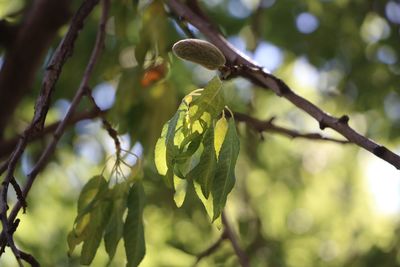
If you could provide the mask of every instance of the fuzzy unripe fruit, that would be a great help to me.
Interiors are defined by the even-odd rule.
[[[215,46],[209,42],[203,40],[195,39],[185,39],[175,43],[172,48],[174,54],[180,58],[197,63],[208,69],[213,70],[217,69],[225,65],[226,61],[225,57],[219,49]]]

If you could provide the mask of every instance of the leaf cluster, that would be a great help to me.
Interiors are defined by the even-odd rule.
[[[116,184],[110,188],[109,184],[101,174],[90,179],[83,188],[78,199],[77,216],[75,220],[73,228],[68,235],[67,239],[69,248],[68,254],[71,255],[78,244],[83,243],[80,259],[81,265],[88,265],[92,263],[102,239],[104,239],[105,249],[111,261],[115,255],[119,241],[123,238],[125,247],[125,251],[127,259],[127,266],[137,266],[144,257],[145,251],[144,228],[142,219],[144,204],[144,192],[143,187],[140,181],[136,181],[131,186],[132,181],[126,180]]]
[[[157,142],[155,150],[155,162],[158,173],[164,176],[164,180],[167,185],[175,190],[174,199],[178,207],[182,206],[185,197],[188,184],[193,182],[197,195],[205,206],[210,217],[215,221],[221,214],[226,202],[228,195],[234,186],[235,180],[234,170],[239,151],[239,142],[233,118],[226,119],[224,113],[224,101],[221,88],[222,84],[218,77],[214,77],[204,89],[195,90],[184,98],[176,113],[164,126],[160,137]],[[222,111],[223,116],[219,117]]]

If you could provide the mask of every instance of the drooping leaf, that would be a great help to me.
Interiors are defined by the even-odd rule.
[[[176,176],[174,176],[174,189],[175,187],[174,199],[175,203],[178,208],[182,206],[185,199],[187,188],[187,181]]]
[[[178,122],[181,111],[182,110],[178,110],[168,123],[168,127],[165,139],[166,145],[166,158],[167,166],[168,168],[172,168],[174,163],[174,158],[175,158],[178,151],[177,147],[174,142],[176,131],[177,122]]]
[[[129,185],[125,182],[122,183],[116,184],[112,190],[111,194],[112,198],[112,208],[109,221],[105,230],[104,238],[105,248],[106,251],[109,256],[110,262],[114,256],[119,242],[122,237],[123,231],[123,217],[126,206],[127,189]]]
[[[209,195],[214,178],[217,164],[217,159],[215,154],[214,143],[214,129],[212,126],[205,132],[203,142],[204,149],[199,162],[197,166],[188,174],[188,178],[189,177],[194,180],[201,186],[201,190],[206,200],[209,196]]]
[[[201,185],[194,181],[194,186],[196,194],[202,203],[211,221],[213,218],[214,211],[213,202],[213,196],[210,194],[208,199],[204,197],[203,193],[202,192]],[[222,223],[221,216],[220,216],[214,220],[213,223],[218,229],[221,229],[222,227]]]
[[[96,205],[90,213],[90,221],[87,227],[86,237],[83,243],[80,260],[80,264],[85,265],[90,265],[96,253],[101,241],[105,227],[106,227],[110,217],[109,216],[112,206],[110,200],[100,200]]]
[[[180,116],[181,110],[178,109],[174,116],[164,125],[161,136],[158,140],[155,149],[155,164],[158,171],[160,175],[164,175],[165,184],[169,187],[173,187],[173,167],[176,156],[178,152],[178,147],[174,143],[175,136],[177,124]]]
[[[103,176],[95,176],[89,180],[83,187],[79,196],[78,201],[78,215],[84,211],[91,203],[95,201],[95,199],[102,195],[102,191],[106,190],[107,188],[107,182],[104,178]]]
[[[218,158],[222,145],[225,139],[226,134],[228,129],[228,123],[225,117],[223,116],[216,122],[215,129],[214,145],[216,154]]]
[[[136,182],[130,189],[127,201],[128,212],[123,231],[123,236],[125,248],[127,259],[127,267],[131,267],[138,266],[145,254],[145,249],[144,230],[143,221],[144,195],[144,191],[141,182]]]
[[[199,147],[198,148],[194,153],[194,154],[188,157],[182,162],[177,161],[177,165],[176,163],[174,170],[174,173],[180,177],[186,179],[193,179],[189,175],[190,172],[197,166],[200,161],[200,158],[203,153],[204,149],[204,146],[200,143]]]
[[[214,215],[213,208],[213,199],[211,194],[208,199],[204,197],[204,194],[203,194],[201,185],[196,181],[194,181],[194,187],[196,194],[204,206],[207,213],[211,220],[213,217],[213,213]]]
[[[80,195],[78,199],[77,212],[77,216],[75,220],[73,229],[68,235],[67,240],[69,249],[68,253],[70,256],[73,252],[76,246],[87,238],[90,221],[91,217],[90,214],[95,206],[96,202],[106,193],[107,189],[107,183],[103,176],[95,176],[88,181],[84,186],[81,191]]]
[[[239,152],[240,146],[239,139],[237,135],[234,120],[230,118],[228,125],[228,129],[218,157],[217,168],[212,187],[213,203],[214,210],[213,220],[217,219],[220,215],[226,203],[227,197],[234,185],[235,181],[235,176],[234,174],[236,162]]]
[[[157,170],[160,175],[166,175],[166,174],[168,170],[166,158],[166,135],[168,128],[168,123],[163,126],[163,127],[161,135],[156,144],[155,149],[155,165]]]

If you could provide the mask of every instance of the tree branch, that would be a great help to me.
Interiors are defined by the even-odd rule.
[[[92,110],[73,115],[67,125],[72,125],[80,121],[87,119],[93,119],[98,117],[107,112],[108,111],[102,111],[98,109],[92,109]],[[0,158],[10,154],[13,150],[19,141],[20,137],[15,137],[15,138],[1,142],[0,143]],[[44,127],[42,131],[33,133],[29,138],[29,141],[34,141],[41,138],[46,135],[55,131],[55,129],[60,125],[60,121],[51,124],[45,127]],[[0,165],[0,174],[2,169]]]
[[[22,191],[23,198],[26,198],[29,191],[38,174],[45,166],[53,153],[58,142],[68,124],[68,123],[85,93],[91,75],[100,53],[104,45],[105,33],[105,26],[109,9],[109,0],[104,0],[102,15],[96,40],[93,51],[90,58],[79,87],[64,118],[58,126],[53,135],[53,139],[43,152],[31,171],[27,176],[27,181]],[[36,105],[42,112],[38,116],[38,109],[30,126],[21,138],[13,154],[8,163],[7,174],[3,182],[2,193],[3,196],[7,196],[7,189],[16,165],[26,145],[28,139],[26,135],[32,133],[35,126],[39,126],[39,130],[42,121],[41,118],[46,117],[48,104],[41,105],[40,103]],[[4,247],[10,234],[6,230],[8,225],[12,225],[23,203],[19,200],[18,200],[10,214],[7,221],[3,226],[3,230],[0,237],[0,243],[2,247],[0,251],[4,251]],[[5,199],[0,207],[3,207],[2,216],[6,218],[6,209],[4,209],[7,205],[7,199]],[[87,0],[81,7],[88,3],[93,4],[91,9],[97,4],[98,0],[91,1]],[[42,100],[44,96],[41,94],[38,99],[38,103],[42,101],[49,102],[49,99]],[[83,18],[81,21],[73,21],[79,25],[83,24]],[[77,33],[76,28],[71,30],[72,26],[71,26],[70,30]],[[46,99],[50,97],[50,95],[46,95]],[[67,48],[72,50],[72,47]],[[82,25],[77,28],[80,29]]]
[[[193,266],[193,267],[197,266],[197,265],[203,258],[208,256],[215,252],[220,246],[224,240],[225,240],[228,238],[226,232],[226,230],[224,230],[224,231],[221,235],[217,241],[216,241],[210,246],[202,252],[197,255],[196,261]]]
[[[73,99],[65,117],[58,126],[56,130],[53,135],[53,139],[41,155],[38,161],[35,165],[31,171],[27,176],[28,180],[23,190],[23,196],[26,197],[35,179],[40,171],[44,168],[48,161],[50,157],[53,153],[57,144],[65,129],[76,108],[80,102],[85,93],[89,80],[100,53],[102,49],[104,44],[106,19],[107,19],[109,8],[109,0],[104,0],[103,10],[95,45],[94,49],[92,53],[88,64],[85,71],[80,85]],[[9,221],[13,221],[21,207],[20,201],[18,201],[11,212],[9,217]]]
[[[345,115],[339,118],[332,117],[314,104],[294,92],[281,80],[273,75],[266,72],[257,64],[232,46],[216,29],[211,23],[202,16],[197,14],[186,5],[178,0],[165,0],[169,8],[179,17],[186,20],[196,27],[215,45],[222,51],[226,58],[228,68],[236,69],[233,66],[237,66],[235,73],[250,80],[254,83],[266,89],[270,89],[280,96],[285,98],[299,108],[317,120],[321,129],[332,128],[351,142],[356,144],[396,167],[398,169],[400,169],[400,156],[391,151],[385,147],[374,142],[356,131],[348,125],[349,117]]]
[[[4,62],[0,72],[0,98],[2,102],[0,106],[0,138],[2,138],[4,130],[12,114],[20,100],[31,87],[38,68],[51,42],[56,35],[57,31],[67,20],[69,16],[69,9],[70,1],[66,0],[57,1],[49,0],[38,0],[33,3],[17,33],[10,47],[6,54]]]
[[[226,217],[225,212],[223,212],[221,216],[222,216],[222,223],[224,226],[226,237],[230,241],[242,267],[249,267],[249,261],[247,256],[243,250],[241,248],[236,238],[236,236],[231,227]]]
[[[350,143],[349,141],[337,139],[333,138],[325,137],[318,133],[301,133],[297,131],[278,126],[274,124],[274,117],[268,120],[262,121],[245,114],[237,112],[234,112],[234,116],[236,121],[243,122],[245,123],[259,133],[266,132],[278,133],[287,136],[291,138],[300,138],[312,140],[329,141],[338,143],[342,144],[346,144]],[[226,112],[226,116],[230,116],[230,112]]]

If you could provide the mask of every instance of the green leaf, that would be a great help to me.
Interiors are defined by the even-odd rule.
[[[145,250],[144,231],[143,221],[144,195],[144,191],[141,182],[137,182],[131,187],[127,201],[128,211],[126,221],[124,226],[123,235],[126,254],[128,262],[126,266],[129,267],[138,266],[145,254]]]
[[[159,174],[162,175],[166,175],[166,174],[168,170],[166,158],[166,138],[165,138],[168,128],[168,123],[166,123],[163,127],[162,131],[161,136],[157,141],[155,148],[155,162],[156,168]]]
[[[201,190],[206,200],[209,196],[209,195],[214,178],[216,169],[217,163],[214,146],[214,128],[211,126],[204,134],[203,144],[204,148],[203,152],[201,155],[198,165],[187,175],[201,185]]]
[[[182,110],[178,110],[168,123],[168,127],[165,139],[166,145],[166,160],[167,166],[169,169],[173,167],[174,162],[174,158],[175,158],[178,151],[177,146],[175,146],[175,142],[174,142],[176,130],[177,123],[179,119],[181,111]]]
[[[202,116],[204,112],[210,113],[211,117],[214,118],[219,115],[222,111],[224,107],[224,101],[221,89],[222,83],[218,76],[215,76],[206,86],[199,97],[194,100],[192,104],[194,106],[199,106],[195,113],[191,117],[192,122],[196,121]]]
[[[100,176],[95,176],[88,181],[83,187],[79,196],[78,201],[78,215],[84,211],[86,209],[101,195],[104,190],[107,190],[107,182],[103,176],[99,175]]]
[[[181,144],[180,152],[181,153],[176,156],[176,160],[179,164],[184,162],[197,151],[201,143],[203,136],[196,131],[185,138]],[[184,149],[188,142],[189,144],[186,150],[184,150]]]
[[[86,183],[82,189],[78,199],[77,214],[72,231],[68,234],[67,241],[69,249],[68,253],[70,256],[73,252],[76,246],[87,238],[91,218],[90,214],[92,211],[95,205],[99,200],[107,191],[107,183],[103,176],[95,176]]]
[[[71,256],[76,246],[82,242],[83,240],[83,236],[77,236],[74,232],[73,230],[69,232],[67,236],[68,250],[68,256]]]
[[[81,255],[80,260],[80,264],[85,265],[90,265],[96,253],[101,241],[105,227],[106,227],[110,217],[109,216],[111,211],[112,203],[107,200],[103,200],[98,202],[96,206],[90,214],[90,220],[87,227],[87,232],[86,237],[83,243]]]
[[[173,169],[179,150],[178,146],[175,143],[176,129],[178,124],[179,127],[183,122],[183,110],[187,108],[182,103],[180,107],[175,114],[163,127],[161,136],[158,140],[155,149],[155,163],[157,170],[159,174],[164,175],[164,181],[168,187],[173,187]]]
[[[184,179],[179,178],[179,177],[174,175],[174,189],[175,187],[174,200],[176,205],[179,209],[183,204],[185,199],[187,188],[187,181]]]
[[[105,245],[105,249],[109,256],[110,262],[114,256],[119,242],[122,237],[123,231],[123,217],[126,206],[127,189],[129,188],[127,183],[123,182],[115,185],[111,192],[113,201],[112,208],[109,221],[105,230],[104,239]]]
[[[213,203],[214,210],[213,221],[219,217],[226,203],[227,197],[233,187],[235,182],[235,178],[234,173],[236,162],[239,152],[240,146],[239,139],[237,135],[234,120],[230,118],[227,132],[218,157],[217,168],[215,176],[212,187]]]

